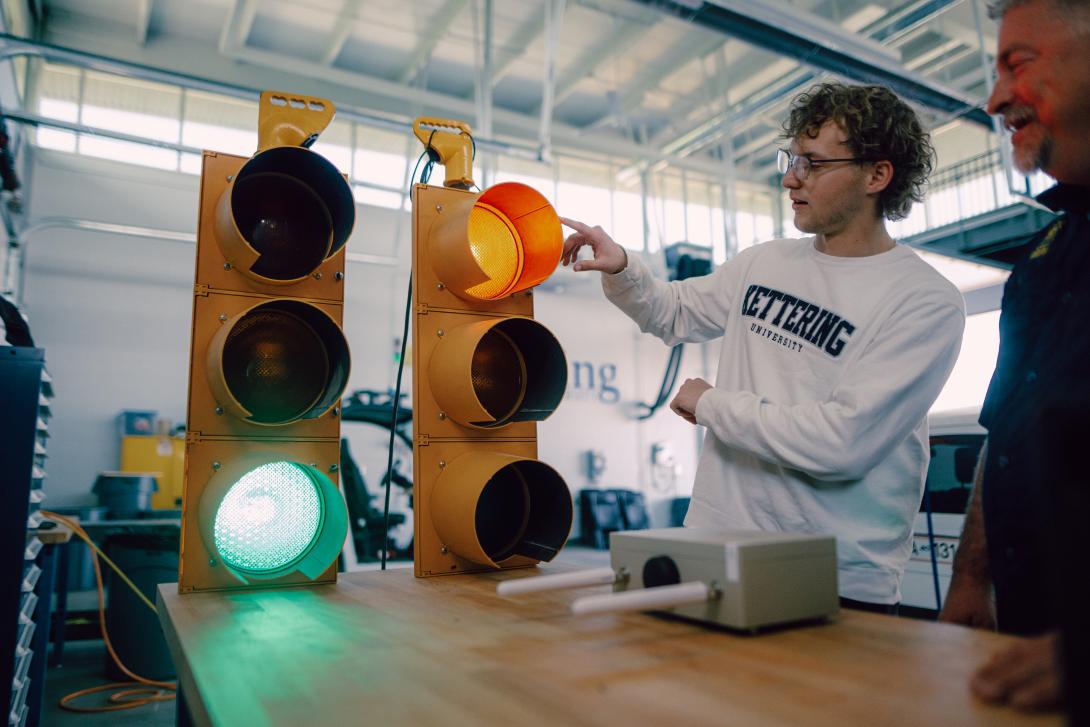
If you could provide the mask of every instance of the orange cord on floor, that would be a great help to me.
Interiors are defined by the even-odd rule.
[[[123,664],[113,647],[106,628],[104,589],[99,558],[103,559],[121,578],[152,610],[157,612],[156,608],[125,574],[103,553],[90,537],[76,522],[65,516],[44,510],[40,513],[47,518],[63,524],[69,528],[88,545],[92,552],[92,559],[97,587],[99,618],[102,637],[108,652],[118,669],[133,680],[128,682],[115,682],[80,690],[66,695],[59,700],[59,706],[68,711],[88,713],[116,711],[138,707],[155,702],[168,701],[176,698],[177,683],[147,679],[134,673]],[[81,706],[72,704],[73,700],[91,694],[111,690],[117,690],[108,697],[108,704],[93,706]]]

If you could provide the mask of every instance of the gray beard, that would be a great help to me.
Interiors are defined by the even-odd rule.
[[[1030,174],[1037,170],[1041,170],[1047,173],[1051,165],[1053,159],[1054,149],[1054,141],[1050,138],[1045,138],[1036,150],[1032,157],[1024,157],[1017,153],[1014,156],[1015,167],[1024,174]]]

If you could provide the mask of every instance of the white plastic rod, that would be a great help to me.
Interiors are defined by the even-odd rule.
[[[673,585],[631,590],[600,595],[587,596],[576,599],[571,605],[571,611],[574,615],[633,610],[653,610],[706,601],[713,595],[713,591],[703,582],[697,581]]]
[[[608,567],[599,568],[566,573],[527,577],[511,580],[506,580],[498,584],[497,593],[502,596],[508,596],[545,591],[614,583],[617,579],[617,575],[613,569]]]

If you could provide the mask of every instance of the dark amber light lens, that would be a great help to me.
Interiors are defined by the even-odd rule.
[[[346,385],[349,367],[349,353],[343,333],[335,322],[319,308],[299,300],[281,299],[254,306],[227,324],[220,355],[209,359],[210,375],[221,376],[230,397],[245,410],[247,420],[257,424],[276,425],[319,416],[337,402]]]
[[[230,390],[257,422],[268,423],[289,421],[299,418],[311,408],[321,393],[329,374],[329,360],[321,340],[313,329],[303,320],[289,312],[278,310],[259,310],[242,318],[227,338],[223,356],[224,374]]]
[[[482,405],[497,421],[507,421],[520,405],[525,391],[526,366],[521,353],[511,338],[498,329],[494,328],[483,336],[473,355],[471,366],[473,389]]]

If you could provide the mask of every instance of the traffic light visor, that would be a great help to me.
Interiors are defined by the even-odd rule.
[[[255,305],[221,325],[208,349],[208,380],[214,396],[221,408],[235,416],[255,424],[280,425],[307,418],[320,416],[337,404],[347,383],[349,368],[348,346],[341,329],[331,317],[318,307],[298,300],[277,299]]]
[[[291,461],[273,460],[236,468],[213,482],[201,497],[202,526],[221,563],[242,580],[277,577],[296,570],[303,571],[309,578],[318,575],[335,559],[343,543],[347,526],[346,508],[335,485],[315,467]]]
[[[562,399],[567,381],[566,358],[558,341],[546,327],[529,318],[514,317],[503,319],[488,319],[458,326],[445,333],[430,356],[429,377],[432,393],[444,413],[461,425],[479,428],[496,428],[520,421],[540,421],[552,414]]]
[[[559,261],[563,243],[561,226],[555,210],[542,195],[530,187],[519,183],[502,183],[490,187],[477,197],[472,197],[442,214],[440,226],[432,244],[438,247],[433,258],[441,269],[436,270],[437,277],[454,293],[469,300],[495,300],[532,287],[542,282],[552,273]]]
[[[353,227],[355,210],[351,189],[334,165],[320,155],[302,147],[282,146],[259,152],[243,166],[222,195],[215,213],[216,238],[227,260],[243,273],[262,282],[289,283],[303,279],[344,246]]]
[[[436,483],[430,506],[436,531],[444,544],[455,554],[472,562],[497,567],[510,557],[521,556],[540,561],[549,561],[560,551],[570,531],[572,519],[572,502],[566,484],[554,469],[536,460],[494,452],[463,454],[447,464]]]

